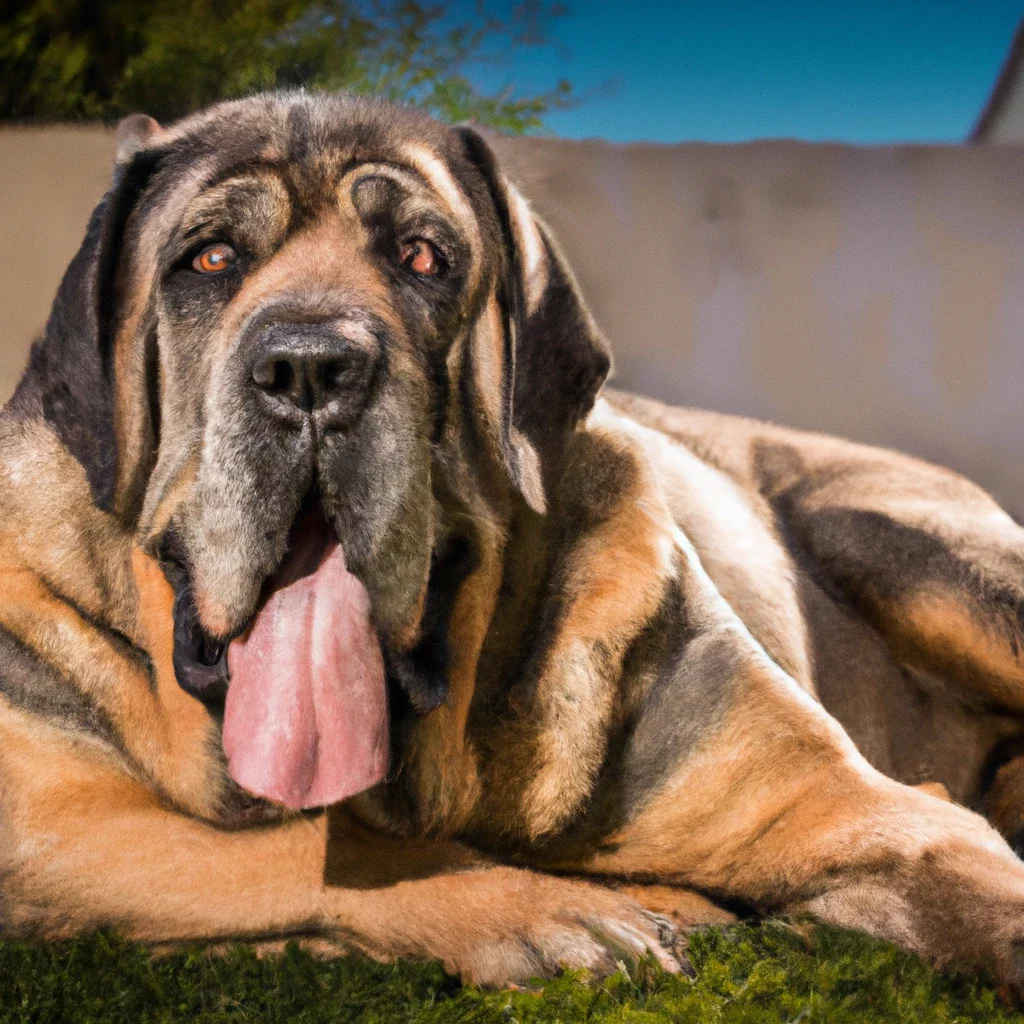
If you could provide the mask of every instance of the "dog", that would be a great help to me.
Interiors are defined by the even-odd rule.
[[[1024,531],[980,489],[954,473],[901,455],[742,419],[675,409],[605,388],[611,356],[550,233],[504,176],[480,133],[373,100],[293,91],[228,102],[164,128],[141,114],[122,122],[113,186],[94,213],[18,389],[0,418],[0,924],[4,933],[58,937],[107,924],[150,943],[319,937],[378,957],[431,956],[468,981],[501,986],[575,966],[600,974],[649,953],[668,970],[685,969],[685,929],[739,912],[800,914],[887,938],[948,969],[986,969],[1018,995],[1024,988],[1024,865],[1012,850],[1024,827]]]

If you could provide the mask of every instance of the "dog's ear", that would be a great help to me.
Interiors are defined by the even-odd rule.
[[[52,306],[43,338],[34,345],[26,372],[11,403],[12,410],[43,415],[84,470],[96,505],[105,510],[129,516],[139,497],[136,480],[146,455],[152,449],[155,431],[148,388],[155,381],[147,379],[117,387],[115,363],[127,362],[133,372],[141,367],[144,378],[156,371],[152,353],[117,359],[114,338],[125,313],[119,309],[118,278],[126,224],[160,156],[149,145],[160,130],[155,120],[136,114],[122,122],[117,134],[118,145],[113,184],[92,214],[83,243],[65,273]],[[135,348],[146,350],[148,343],[144,337]],[[134,437],[123,436],[129,423]]]
[[[511,481],[535,511],[545,512],[544,465],[555,465],[569,432],[588,414],[611,367],[610,350],[585,305],[577,283],[544,224],[533,214],[524,198],[501,172],[492,150],[478,132],[464,125],[457,129],[466,155],[484,179],[498,218],[504,252],[496,292],[503,347],[500,375],[501,407],[497,410],[499,441]]]

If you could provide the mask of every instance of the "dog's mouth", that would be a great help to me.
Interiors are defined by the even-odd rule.
[[[247,791],[295,809],[324,806],[344,799],[379,782],[386,772],[389,753],[387,699],[383,654],[371,621],[369,597],[361,582],[347,570],[344,552],[318,502],[308,502],[291,528],[284,561],[264,586],[261,602],[248,628],[229,643],[213,643],[200,627],[189,585],[179,587],[175,603],[174,665],[180,685],[208,703],[224,700],[223,744],[231,777]]]

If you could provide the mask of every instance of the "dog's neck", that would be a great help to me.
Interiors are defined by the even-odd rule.
[[[626,660],[642,631],[668,599],[675,567],[671,555],[672,519],[641,446],[605,407],[574,433],[567,448],[563,471],[550,491],[546,517],[519,506],[500,527],[483,531],[475,566],[451,604],[449,695],[442,705],[414,726],[395,783],[360,802],[366,813],[403,830],[468,835],[477,843],[541,845],[579,821],[599,782],[609,738],[622,724],[638,697],[632,691],[650,680]]]

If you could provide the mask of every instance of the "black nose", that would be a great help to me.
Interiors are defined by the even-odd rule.
[[[325,427],[341,428],[351,425],[358,417],[366,403],[372,383],[376,359],[367,348],[346,338],[332,324],[277,324],[265,330],[255,348],[251,363],[251,379],[267,411],[279,420],[298,426],[309,416]]]

